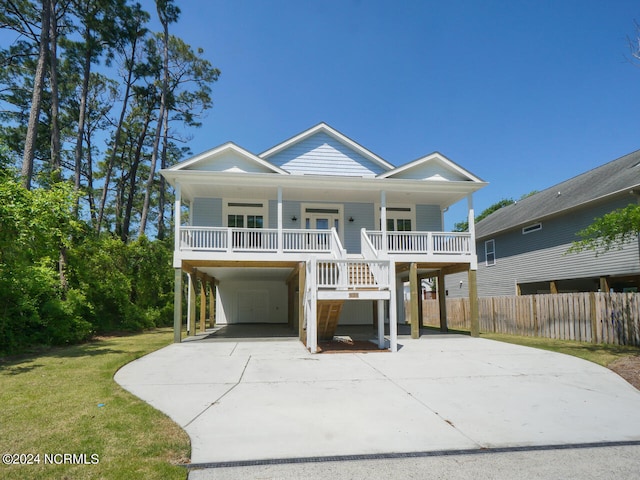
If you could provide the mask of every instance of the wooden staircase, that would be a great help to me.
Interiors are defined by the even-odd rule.
[[[327,341],[333,339],[340,315],[345,300],[321,300],[317,302],[317,333],[319,341]]]
[[[358,285],[360,289],[375,288],[376,282],[368,264],[350,264],[348,273],[349,277],[349,285]]]

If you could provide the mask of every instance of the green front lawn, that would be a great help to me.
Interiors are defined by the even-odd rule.
[[[169,344],[174,336],[169,328],[136,335],[102,338],[84,345],[49,350],[45,352],[0,362],[0,454],[25,454],[21,460],[35,462],[30,465],[7,465],[0,462],[0,478],[85,479],[101,478],[116,479],[186,479],[187,470],[176,464],[187,462],[190,454],[190,444],[187,434],[166,416],[123,389],[112,378],[122,365]],[[62,455],[75,454],[75,458]]]

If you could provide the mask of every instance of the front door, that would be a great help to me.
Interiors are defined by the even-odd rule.
[[[340,234],[340,212],[338,209],[312,208],[305,208],[305,229],[310,230],[329,230],[334,227],[339,236]],[[326,249],[328,245],[329,237],[328,235],[323,235],[317,234],[308,239],[316,245],[311,248]]]
[[[334,227],[339,234],[339,218],[335,215],[312,214],[307,217],[305,223],[305,229],[328,230]]]

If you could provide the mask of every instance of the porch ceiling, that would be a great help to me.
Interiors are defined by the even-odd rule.
[[[217,280],[224,281],[236,280],[241,281],[253,280],[260,281],[276,281],[280,280],[285,282],[292,272],[292,268],[267,268],[245,267],[202,267],[197,270],[203,272]]]
[[[381,192],[385,190],[387,203],[419,203],[437,205],[443,208],[454,204],[486,185],[486,183],[395,179],[357,178],[322,176],[292,176],[256,174],[215,173],[199,172],[197,176],[187,172],[178,172],[185,174],[175,176],[169,179],[172,184],[180,183],[183,200],[188,203],[195,197],[213,197],[255,199],[276,199],[278,187],[282,187],[284,200],[316,201],[324,202],[333,201],[372,203],[380,201]]]

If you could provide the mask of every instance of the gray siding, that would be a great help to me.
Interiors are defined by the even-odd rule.
[[[416,205],[416,230],[421,231],[443,231],[442,216],[440,208],[438,205]]]
[[[623,198],[617,201],[573,212],[567,215],[542,221],[542,230],[523,235],[520,228],[507,232],[495,237],[496,265],[486,266],[485,251],[485,238],[477,242],[478,264],[478,290],[480,296],[512,295],[516,294],[516,284],[521,283],[548,282],[554,280],[634,274],[640,273],[640,264],[638,242],[634,241],[620,249],[616,249],[596,257],[594,253],[590,251],[574,254],[566,254],[567,250],[577,238],[575,233],[592,223],[594,219],[614,209],[626,206],[630,200]],[[464,288],[450,288],[450,295],[459,296],[467,296],[466,282],[463,277]],[[448,285],[459,281],[457,276],[451,276],[447,278]]]
[[[218,198],[195,198],[192,203],[190,211],[191,217],[191,225],[198,226],[223,226],[222,211],[222,199]]]
[[[285,170],[295,174],[352,176],[374,176],[385,171],[381,166],[361,155],[325,133],[318,133],[268,158],[269,162]]]

